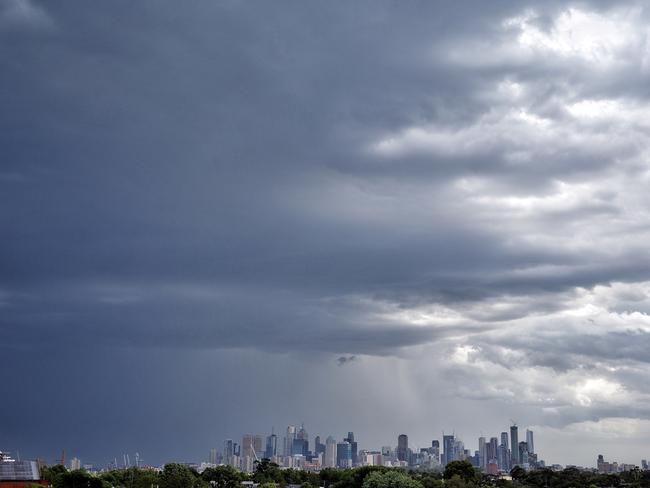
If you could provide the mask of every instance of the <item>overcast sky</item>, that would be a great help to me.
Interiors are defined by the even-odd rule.
[[[512,420],[534,429],[539,455],[549,463],[595,465],[595,456],[637,464],[650,453],[650,14],[641,3],[484,1],[469,2],[176,2],[53,2],[2,0],[0,6],[0,368],[2,375],[0,448],[53,462],[61,451],[101,465],[127,452],[151,463],[204,460],[210,449],[247,432],[264,433],[304,421],[311,437],[355,433],[362,449],[396,444],[397,434],[408,433],[411,446],[424,446],[452,429],[474,451],[478,435],[497,436]]]

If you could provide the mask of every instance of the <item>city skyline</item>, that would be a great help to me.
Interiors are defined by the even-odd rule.
[[[222,449],[211,447],[206,457],[193,460],[183,458],[182,462],[195,466],[201,471],[207,467],[222,465],[231,466],[244,472],[253,472],[256,463],[265,458],[284,468],[315,470],[326,468],[343,469],[371,465],[421,469],[439,471],[451,460],[468,460],[474,467],[488,474],[507,473],[515,466],[520,466],[527,470],[550,468],[556,470],[575,465],[582,469],[596,469],[600,472],[618,472],[636,467],[648,469],[648,456],[641,452],[639,462],[613,461],[599,452],[593,463],[582,466],[574,463],[557,461],[547,463],[535,448],[534,431],[529,427],[524,428],[525,441],[519,441],[518,424],[510,425],[497,436],[485,436],[482,431],[475,443],[471,440],[466,442],[454,431],[441,433],[423,446],[409,442],[408,434],[399,434],[392,445],[384,443],[374,446],[359,444],[354,432],[350,431],[341,439],[331,435],[309,434],[303,421],[300,427],[289,425],[283,433],[277,434],[274,426],[268,433],[244,433],[237,439],[223,439]],[[90,470],[122,469],[130,467],[162,466],[166,463],[182,461],[175,458],[148,464],[136,451],[132,462],[129,454],[125,452],[102,462],[82,462],[77,453],[70,459],[70,469],[84,468]],[[36,456],[39,462],[47,464],[65,464],[67,450],[63,449],[58,459],[49,462],[44,457]],[[341,447],[345,444],[349,444],[347,456],[350,463],[342,462]],[[0,459],[9,459],[12,463],[11,452],[0,450]],[[510,453],[513,444],[520,445],[516,456]],[[422,458],[424,452],[428,457]]]
[[[219,440],[301,423],[340,442],[353,430],[357,446],[380,446],[406,432],[412,445],[424,446],[445,430],[466,441],[493,455],[512,422],[522,426],[516,441],[527,442],[525,426],[534,431],[533,447],[550,463],[593,465],[598,458],[636,464],[650,448],[650,49],[650,5],[642,1],[560,0],[299,2],[224,0],[214,2],[1,0],[0,5],[0,243],[0,449],[55,461],[63,448],[70,458],[99,462],[127,452],[152,463],[204,458]],[[300,437],[290,449],[306,450]]]

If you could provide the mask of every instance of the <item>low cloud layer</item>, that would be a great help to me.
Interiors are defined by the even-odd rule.
[[[407,401],[431,406],[444,401],[451,417],[408,411],[435,435],[442,429],[466,430],[468,446],[479,429],[502,429],[511,416],[551,437],[563,428],[585,445],[599,426],[620,426],[623,433],[649,421],[650,326],[649,185],[650,56],[646,9],[640,4],[494,2],[450,7],[426,3],[406,8],[382,4],[296,6],[244,5],[113,4],[89,6],[11,0],[0,9],[1,86],[0,241],[0,366],[21,371],[38,388],[46,388],[50,367],[64,377],[80,367],[69,356],[94,349],[101,358],[82,381],[65,382],[51,400],[96,391],[115,374],[123,378],[128,398],[140,398],[135,383],[155,377],[156,365],[174,363],[197,390],[205,353],[220,367],[242,354],[241,373],[217,373],[226,400],[195,393],[225,420],[206,435],[206,443],[264,426],[250,418],[274,419],[253,409],[246,419],[233,414],[246,370],[249,390],[276,383],[282,372],[262,372],[271,364],[305,368],[295,386],[319,375],[336,385],[313,421],[322,429],[363,429],[368,442],[391,443],[359,416],[327,419],[327,406],[345,397],[355,412],[376,408],[374,419],[397,435],[412,422],[392,416],[393,399],[376,392],[398,383]],[[162,462],[167,454],[145,435],[125,441],[103,425],[95,427],[110,451],[138,447]],[[550,461],[590,463],[597,453],[588,447],[568,452],[540,439]],[[305,394],[290,404],[295,423],[304,418],[317,400]],[[33,455],[60,449],[56,441],[26,437]],[[114,454],[93,447],[79,435],[68,440],[101,460]],[[150,358],[141,375],[132,373],[145,363],[110,359],[112,354]],[[621,460],[639,463],[637,451],[621,447]],[[212,446],[193,446],[188,438],[184,451],[195,457]],[[37,430],[51,422],[51,414],[35,411]],[[475,411],[485,412],[483,427],[464,420]],[[271,405],[287,398],[287,392],[270,392]],[[151,422],[167,422],[169,413],[160,411]],[[13,430],[8,441],[18,446],[21,434]],[[20,412],[1,412],[22,421]],[[27,360],[45,354],[47,362]]]

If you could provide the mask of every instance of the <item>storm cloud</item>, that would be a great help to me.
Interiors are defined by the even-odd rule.
[[[650,259],[649,248],[650,51],[647,9],[640,3],[564,2],[362,3],[93,3],[9,0],[0,9],[0,365],[47,397],[47,403],[21,408],[26,383],[11,379],[0,414],[17,422],[0,433],[0,447],[52,459],[64,443],[81,457],[101,464],[129,449],[154,462],[199,458],[225,438],[303,420],[325,435],[356,431],[363,448],[390,444],[403,431],[423,445],[454,427],[471,447],[480,431],[501,432],[511,417],[537,430],[539,451],[550,462],[591,464],[598,452],[638,464],[635,429],[648,429],[650,391]],[[610,450],[590,451],[592,439],[618,429]],[[553,443],[553,436],[585,445],[569,451]]]

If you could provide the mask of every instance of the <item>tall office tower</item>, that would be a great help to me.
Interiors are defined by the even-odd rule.
[[[461,460],[466,459],[469,455],[469,451],[465,451],[464,444],[460,439],[454,439],[453,449],[452,460]]]
[[[71,460],[70,464],[70,468],[72,471],[81,469],[81,461],[79,458],[75,457],[74,456]]]
[[[440,461],[440,444],[438,440],[432,440],[432,446],[430,452],[430,453],[433,457],[437,463],[441,462]]]
[[[503,431],[500,435],[501,441],[499,448],[500,450],[500,454],[501,464],[499,464],[499,469],[506,471],[510,471],[511,468],[510,463],[510,457],[508,437],[508,433]]]
[[[235,446],[232,439],[227,439],[224,443],[224,461],[226,465],[231,465],[233,464],[234,448]]]
[[[213,449],[210,449],[209,458],[209,463],[212,464],[217,464],[217,451],[215,448],[211,448]]]
[[[507,449],[509,449],[508,438],[508,433],[506,432],[502,432],[500,436],[501,438],[501,445],[505,447]]]
[[[270,459],[277,456],[277,436],[273,433],[269,436],[267,436],[266,440],[265,457]]]
[[[534,448],[534,444],[533,431],[527,429],[526,432],[527,453],[532,454],[535,452]]]
[[[400,434],[398,437],[397,456],[398,461],[408,461],[408,436],[404,434]]]
[[[482,468],[484,468],[487,462],[486,440],[484,436],[480,437],[479,436],[478,443],[479,447],[478,452],[478,466]]]
[[[325,451],[325,444],[321,443],[321,439],[320,436],[316,436],[314,440],[314,454],[317,455],[323,453],[324,455]]]
[[[519,443],[519,447],[518,451],[519,457],[519,464],[528,464],[529,461],[528,458],[527,443],[524,441],[520,442]]]
[[[496,437],[492,437],[486,447],[486,455],[487,459],[486,464],[490,462],[497,463],[497,458],[498,440]]]
[[[518,464],[520,464],[519,452],[518,429],[517,425],[512,425],[510,428],[510,443],[512,447],[511,459],[513,467]]]
[[[497,448],[497,463],[499,470],[505,471],[509,470],[508,469],[506,465],[506,451],[502,443]]]
[[[443,460],[442,464],[445,465],[454,460],[453,456],[454,444],[454,435],[443,435]]]
[[[299,455],[306,456],[308,451],[308,441],[305,439],[297,438],[293,440],[291,455]]]
[[[326,440],[325,459],[324,463],[325,467],[336,467],[337,445],[336,440],[332,436],[328,436]]]
[[[304,422],[296,435],[296,438],[303,440],[308,441],[308,434],[304,426]]]
[[[348,468],[352,467],[352,459],[351,444],[346,441],[341,442],[336,444],[336,463],[337,467],[342,468]]]
[[[286,435],[284,441],[283,452],[284,456],[290,456],[293,446],[293,441],[296,436],[296,430],[295,426],[289,425],[286,430]]]
[[[357,457],[358,445],[356,441],[354,439],[354,433],[352,432],[348,432],[348,436],[343,440],[349,442],[351,446],[352,458],[352,465],[356,465],[358,461]]]
[[[253,448],[258,458],[260,458],[264,457],[265,445],[265,440],[263,435],[257,434],[253,436]]]
[[[318,453],[318,449],[320,442],[320,437],[318,434],[314,439],[314,448],[313,453],[317,455]]]
[[[242,450],[242,458],[249,458],[254,459],[254,434],[244,434],[242,438],[242,444],[241,442]]]

